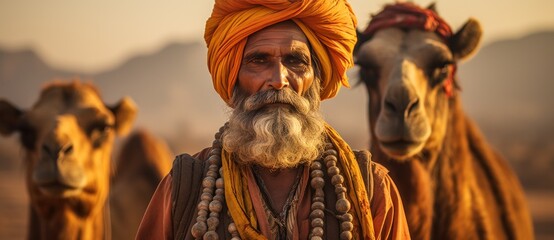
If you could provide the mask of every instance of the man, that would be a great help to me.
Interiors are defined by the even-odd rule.
[[[347,85],[346,69],[352,65],[352,50],[356,40],[355,29],[356,21],[348,2],[337,0],[275,1],[255,0],[247,1],[216,1],[212,15],[207,21],[205,37],[208,47],[208,63],[215,89],[233,110],[228,123],[216,134],[213,146],[193,156],[185,154],[177,157],[170,174],[162,181],[153,197],[139,229],[137,239],[394,239],[410,239],[401,201],[396,188],[384,168],[374,163],[369,164],[369,152],[354,152],[322,118],[319,112],[320,101],[334,96],[341,84]]]

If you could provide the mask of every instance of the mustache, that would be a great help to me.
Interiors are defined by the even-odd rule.
[[[246,98],[243,105],[245,110],[250,111],[255,111],[260,109],[270,104],[287,104],[291,106],[298,112],[304,114],[308,113],[310,109],[310,104],[309,100],[301,96],[289,88],[285,88],[280,90],[270,89],[265,91],[259,92],[253,95]]]

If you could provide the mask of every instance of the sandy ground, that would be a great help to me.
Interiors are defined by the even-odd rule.
[[[28,214],[28,210],[27,206],[29,200],[25,190],[24,181],[23,169],[19,169],[15,171],[0,171],[0,239],[13,239],[11,240],[25,239]],[[527,191],[529,205],[531,209],[534,221],[536,236],[536,240],[547,240],[554,239],[554,190],[550,192]]]
[[[15,240],[20,239],[25,239],[28,215],[28,205],[29,199],[25,189],[23,169],[12,172],[7,172],[1,171],[0,174],[0,239],[11,239]]]

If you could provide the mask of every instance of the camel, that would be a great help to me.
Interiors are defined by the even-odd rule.
[[[112,233],[113,239],[134,239],[144,213],[149,203],[150,199],[161,179],[169,173],[173,156],[165,142],[157,138],[151,133],[143,129],[136,131],[127,139],[119,153],[116,163],[116,174],[113,181],[110,197],[110,202],[112,221]]]
[[[374,160],[387,167],[402,196],[412,239],[534,239],[531,218],[520,182],[505,160],[491,148],[474,123],[464,113],[458,92],[459,86],[455,73],[458,62],[467,58],[477,50],[482,31],[478,21],[471,18],[454,34],[447,23],[439,17],[433,4],[427,8],[422,8],[412,3],[398,3],[386,6],[381,12],[373,16],[365,31],[359,32],[354,57],[359,69],[360,80],[365,86],[369,95],[368,108],[371,140],[370,147]]]
[[[25,157],[26,185],[30,198],[30,221],[28,231],[28,239],[81,239],[85,240],[110,239],[110,214],[106,205],[108,198],[111,173],[111,156],[115,136],[125,134],[131,129],[136,113],[136,106],[130,98],[124,98],[111,108],[103,103],[97,90],[92,84],[74,81],[70,83],[54,82],[44,87],[37,102],[28,110],[22,111],[6,100],[0,99],[0,133],[5,136],[19,131]]]

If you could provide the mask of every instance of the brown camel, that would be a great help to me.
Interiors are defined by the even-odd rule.
[[[28,230],[28,239],[81,239],[85,240],[110,239],[109,213],[106,208],[111,172],[111,154],[115,135],[125,134],[131,127],[136,114],[136,107],[130,98],[124,98],[113,107],[106,106],[102,101],[96,88],[90,84],[75,81],[70,83],[52,83],[44,87],[37,102],[27,111],[20,110],[5,100],[0,99],[0,133],[4,135],[19,131],[25,155],[26,177],[27,190],[30,196],[30,222]]]
[[[413,239],[533,239],[532,223],[522,188],[516,176],[505,161],[488,144],[475,125],[466,115],[462,109],[455,72],[457,62],[467,58],[477,48],[481,35],[481,28],[476,20],[470,19],[456,33],[437,15],[433,5],[425,10],[411,3],[398,3],[384,7],[383,11],[373,17],[366,30],[359,33],[359,39],[355,52],[355,58],[360,70],[360,77],[369,92],[369,119],[371,134],[371,149],[374,159],[387,167],[401,194]]]
[[[112,221],[112,233],[113,239],[134,239],[142,217],[159,182],[170,171],[173,155],[166,144],[162,140],[155,137],[149,132],[145,130],[138,130],[127,139],[120,152],[116,162],[116,173],[112,185],[110,197],[110,202]]]

